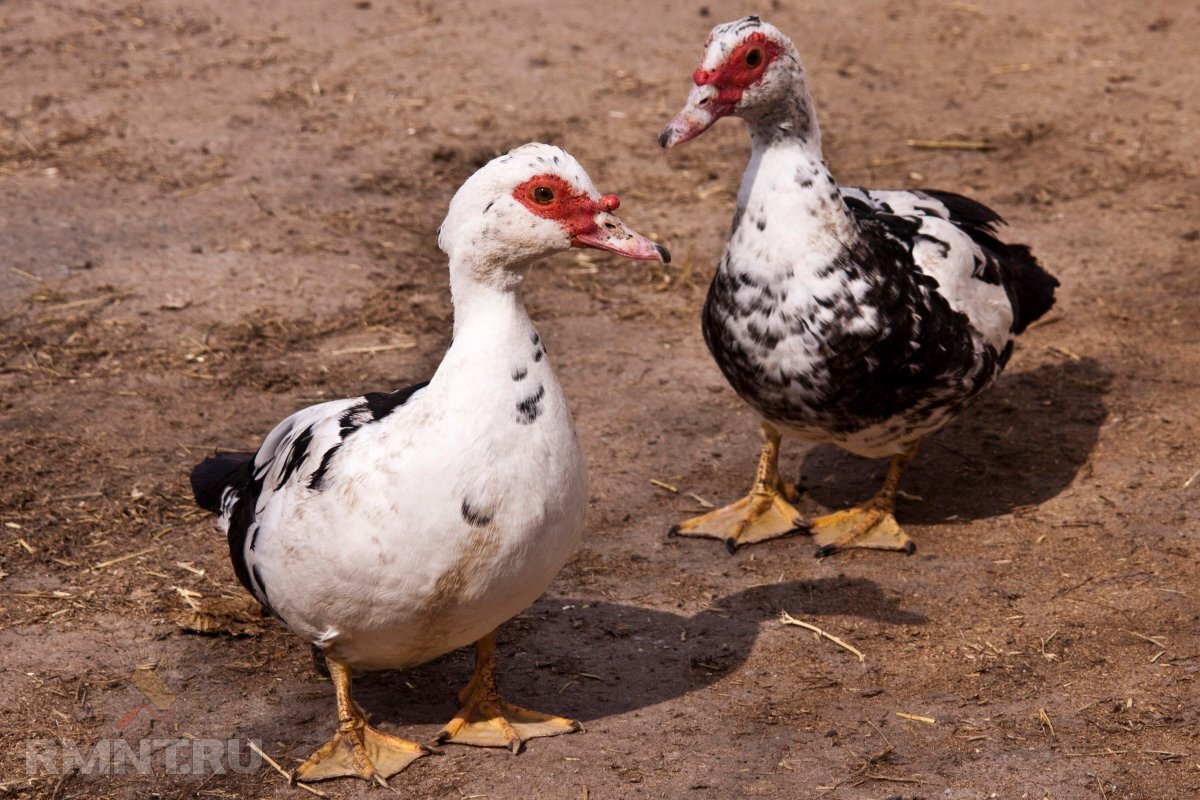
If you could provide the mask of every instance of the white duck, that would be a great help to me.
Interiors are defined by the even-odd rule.
[[[712,29],[687,104],[661,134],[664,148],[696,138],[723,115],[741,116],[749,125],[753,151],[740,187],[730,235],[704,306],[703,331],[710,350],[730,384],[762,417],[764,443],[754,486],[746,499],[675,526],[673,534],[724,539],[731,552],[738,546],[808,529],[820,545],[818,556],[851,546],[912,551],[914,545],[892,516],[900,474],[923,438],[945,426],[995,380],[1011,356],[1014,336],[1052,307],[1057,280],[1040,267],[1026,246],[1002,244],[994,235],[1001,218],[982,204],[956,194],[928,190],[884,191],[838,187],[823,160],[820,135],[802,65],[794,45],[780,30],[752,16]],[[862,456],[892,458],[883,489],[867,503],[805,522],[792,505],[796,489],[779,477],[777,463],[781,432],[812,442],[831,442]]]
[[[580,538],[588,499],[585,466],[565,397],[519,294],[522,280],[533,260],[574,247],[593,247],[641,260],[670,260],[667,250],[627,228],[614,214],[619,199],[600,195],[576,159],[557,147],[531,143],[495,159],[469,178],[453,197],[438,240],[448,258],[455,315],[453,343],[430,381],[401,390],[324,403],[298,411],[277,426],[255,454],[226,453],[207,459],[192,471],[192,485],[198,504],[217,513],[239,581],[288,628],[323,651],[337,693],[338,727],[335,736],[297,769],[295,777],[303,782],[350,775],[383,782],[429,750],[371,727],[351,696],[351,668],[390,669],[411,667],[473,642],[476,646],[475,675],[460,694],[461,711],[437,736],[439,741],[519,749],[525,739],[580,730],[577,722],[516,707],[500,698],[495,685],[495,629],[537,599],[569,557]]]

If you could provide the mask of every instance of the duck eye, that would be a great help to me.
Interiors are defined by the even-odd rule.
[[[553,202],[555,196],[553,190],[546,186],[538,186],[533,189],[531,196],[534,202],[543,205],[547,205]]]
[[[746,65],[751,68],[757,68],[763,61],[763,51],[757,47],[747,52],[745,59]]]

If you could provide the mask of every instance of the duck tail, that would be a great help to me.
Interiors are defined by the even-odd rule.
[[[1056,288],[1060,285],[1059,281],[1039,264],[1027,245],[1005,245],[1005,252],[1000,261],[1004,284],[1012,300],[1014,309],[1013,332],[1020,335],[1029,324],[1040,318],[1054,305]]]
[[[219,513],[221,500],[226,488],[237,483],[240,472],[249,470],[255,454],[247,452],[220,452],[206,458],[192,469],[190,479],[193,495],[198,506],[214,513]]]

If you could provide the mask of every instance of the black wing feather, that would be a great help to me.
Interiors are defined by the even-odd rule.
[[[1009,296],[1013,306],[1014,315],[1012,332],[1019,335],[1028,325],[1042,316],[1053,306],[1059,281],[1039,264],[1027,245],[1008,245],[996,239],[997,226],[1005,224],[1003,218],[993,210],[979,202],[955,193],[935,190],[922,189],[918,191],[940,201],[949,212],[950,220],[971,237],[975,242],[993,255],[999,268],[1001,282]]]
[[[255,473],[256,452],[215,453],[195,466],[190,475],[194,497],[199,507],[220,515],[227,490],[231,490],[232,505],[228,510],[228,542],[231,560],[237,579],[270,613],[279,616],[271,607],[259,570],[248,565],[246,558],[246,543],[249,535],[249,550],[255,550],[257,503],[264,490],[264,478],[271,470],[267,462]],[[343,441],[366,423],[379,421],[407,402],[413,394],[427,385],[428,380],[391,393],[369,393],[339,418],[340,434]],[[270,460],[286,458],[277,490],[283,487],[301,468],[308,457],[314,431],[311,424],[283,451],[272,452]],[[340,442],[324,453],[317,469],[306,484],[310,490],[321,490],[333,455],[342,446]]]
[[[374,421],[383,419],[397,408],[402,406],[418,391],[426,387],[430,381],[423,381],[390,393],[371,392],[364,395],[364,399]]]

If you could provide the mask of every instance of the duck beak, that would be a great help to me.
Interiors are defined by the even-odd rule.
[[[620,200],[614,195],[604,195],[591,208],[598,209],[594,215],[590,229],[572,234],[571,242],[573,247],[588,247],[614,253],[636,260],[658,260],[664,263],[670,263],[671,257],[669,251],[664,247],[632,230],[613,213],[620,205]]]
[[[718,119],[729,114],[732,108],[721,105],[718,100],[718,91],[713,85],[694,85],[683,109],[677,114],[660,134],[659,143],[664,149],[696,138],[714,124]]]
[[[658,260],[664,263],[670,263],[671,259],[669,251],[664,247],[631,229],[612,213],[606,211],[598,213],[595,217],[596,228],[591,232],[576,234],[572,239],[572,247],[587,247],[610,252],[636,260]]]

